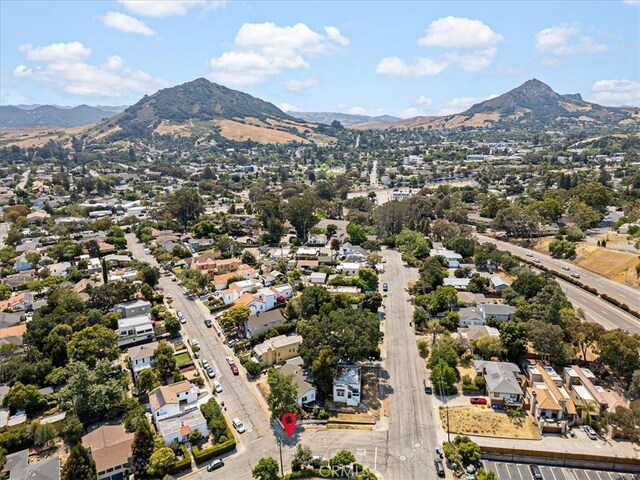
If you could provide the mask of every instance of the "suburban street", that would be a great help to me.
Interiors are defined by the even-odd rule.
[[[570,267],[570,272],[579,274],[581,282],[597,289],[599,293],[605,293],[623,303],[627,304],[630,308],[640,312],[640,291],[628,286],[608,279],[598,274],[577,266],[570,262],[563,261],[538,252],[479,234],[474,234],[475,238],[481,243],[493,243],[500,249],[523,257],[528,253],[534,252],[535,257],[540,258],[540,264],[554,271],[567,274],[562,269],[563,266]]]
[[[387,431],[385,418],[372,431],[353,429],[345,430],[311,426],[298,428],[291,439],[283,438],[283,455],[285,470],[289,469],[291,456],[298,442],[311,448],[314,454],[329,458],[342,449],[349,449],[356,457],[357,461],[380,472],[385,479],[410,478],[436,477],[434,462],[438,427],[432,398],[424,394],[423,383],[427,370],[417,352],[413,327],[409,326],[413,308],[406,287],[408,281],[417,275],[417,270],[405,267],[398,251],[386,250],[382,254],[387,260],[385,273],[381,275],[380,281],[389,283],[389,292],[384,300],[387,356],[383,361],[387,387],[389,416]],[[256,390],[250,386],[240,365],[241,376],[233,376],[225,360],[232,351],[202,322],[209,314],[200,301],[186,299],[184,289],[167,276],[161,276],[159,286],[165,294],[171,294],[173,298],[172,307],[183,311],[187,319],[183,329],[184,340],[197,338],[200,345],[200,359],[207,359],[213,366],[224,391],[218,396],[226,405],[228,418],[238,417],[246,424],[247,432],[236,436],[240,439],[237,451],[226,455],[224,473],[226,478],[251,479],[251,471],[260,458],[266,456],[279,457],[276,436],[270,422],[268,413],[256,396]],[[158,266],[154,258],[144,253],[144,245],[138,242],[134,234],[127,234],[128,247],[136,259]],[[209,478],[210,474],[202,469],[187,475],[191,478]]]

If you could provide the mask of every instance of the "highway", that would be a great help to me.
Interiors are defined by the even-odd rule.
[[[556,272],[566,274],[567,272],[562,269],[563,266],[568,267],[571,273],[578,273],[580,276],[580,281],[585,284],[597,289],[599,293],[604,293],[617,300],[628,305],[631,309],[640,312],[640,290],[635,289],[626,285],[610,280],[598,274],[577,266],[570,262],[559,260],[538,252],[479,234],[474,234],[475,238],[481,243],[493,243],[500,249],[525,258],[527,253],[533,253],[534,256],[540,259],[540,265],[544,266]],[[635,272],[630,273],[635,275]]]

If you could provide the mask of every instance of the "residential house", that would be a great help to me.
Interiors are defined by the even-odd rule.
[[[462,291],[467,290],[470,282],[470,278],[462,278],[451,277],[443,279],[443,286],[451,286],[458,290]]]
[[[97,476],[98,480],[121,480],[128,477],[131,471],[132,461],[132,450],[131,445],[134,437],[134,433],[127,433],[123,424],[119,424],[102,426],[94,430],[82,437],[82,443],[88,450],[96,464]]]
[[[184,379],[183,381],[164,386],[160,386],[156,388],[149,393],[149,401],[154,421],[155,422],[169,418],[178,416],[184,412],[187,407],[192,407],[197,404],[198,394],[199,388]]]
[[[515,307],[509,305],[495,304],[481,304],[474,307],[467,307],[461,308],[458,312],[460,316],[460,326],[480,325],[484,325],[489,318],[493,316],[496,320],[503,321],[508,321],[515,312]]]
[[[337,266],[337,271],[345,275],[350,276],[358,276],[359,272],[363,265],[360,263],[344,262]]]
[[[487,393],[490,398],[491,405],[501,408],[504,407],[521,407],[523,402],[524,394],[520,385],[520,370],[518,366],[514,364],[506,362],[480,361],[475,359],[474,364],[477,375],[485,377]]]
[[[628,402],[615,391],[596,384],[597,380],[595,376],[589,369],[580,367],[576,365],[564,368],[563,375],[564,384],[569,391],[570,397],[574,401],[578,416],[583,422],[586,417],[602,416],[608,413],[614,412],[617,406],[627,407]]]
[[[154,353],[158,346],[158,342],[152,342],[150,343],[132,347],[127,350],[130,366],[135,381],[140,371],[151,367],[154,357]]]
[[[178,416],[163,419],[156,422],[158,433],[162,438],[166,446],[170,445],[175,441],[182,443],[187,442],[190,434],[196,430],[200,431],[203,438],[208,435],[207,422],[200,409],[195,406],[190,410]]]
[[[338,364],[333,382],[333,401],[346,404],[348,406],[358,406],[361,398],[361,374],[359,366],[352,364]]]
[[[526,398],[531,414],[540,421],[542,431],[563,431],[566,425],[557,423],[557,421],[571,422],[575,418],[576,412],[575,404],[562,383],[562,378],[549,366],[538,363],[528,364],[525,369],[527,376]]]
[[[34,266],[24,257],[22,257],[17,260],[14,264],[13,270],[18,273],[25,272],[34,268]]]
[[[326,283],[327,279],[327,274],[322,272],[313,272],[310,276],[309,280],[311,284],[316,285],[323,285]]]
[[[128,301],[118,304],[114,307],[114,311],[119,314],[123,318],[130,318],[145,315],[152,308],[152,304],[146,300],[138,299]]]
[[[117,267],[128,265],[133,260],[127,255],[110,254],[105,256],[104,259],[105,263],[109,266],[119,266]]]
[[[154,331],[152,319],[147,315],[142,315],[134,317],[119,319],[118,322],[118,345],[122,347],[139,343],[144,343],[154,339]]]
[[[298,349],[304,339],[298,335],[286,336],[288,335],[280,335],[264,341],[253,348],[253,357],[258,364],[263,367],[268,367],[298,356]]]
[[[2,472],[9,475],[3,478],[10,480],[60,480],[60,475],[61,459],[58,455],[29,463],[29,448],[15,453],[9,454],[6,457]]]
[[[25,292],[20,292],[7,299],[0,302],[0,311],[10,310],[14,312],[27,310],[32,307],[33,298],[33,294]]]
[[[66,279],[68,269],[71,268],[71,263],[66,261],[65,262],[61,262],[48,265],[47,267],[49,270],[51,275],[61,277],[65,277]]]
[[[20,313],[0,312],[0,328],[9,327],[17,324],[26,318],[25,317],[24,313]]]
[[[485,336],[490,336],[499,337],[500,333],[498,329],[484,325],[470,325],[470,326],[458,328],[457,332],[460,337],[465,339],[469,341],[474,341]]]
[[[447,249],[440,243],[433,243],[433,249],[430,250],[430,257],[443,257],[446,261],[449,268],[458,268],[463,257],[459,254],[451,250]]]
[[[213,252],[203,253],[199,255],[189,258],[185,259],[185,263],[192,269],[207,270],[216,270],[216,263],[217,259],[221,256],[221,252],[217,251]]]
[[[283,324],[287,321],[280,309],[276,309],[262,313],[258,312],[254,315],[250,315],[245,323],[244,329],[246,338],[250,338],[262,332]]]
[[[37,211],[29,213],[26,217],[27,223],[30,224],[38,224],[43,223],[46,219],[51,218],[51,215],[44,211]]]
[[[276,284],[276,278],[274,275],[268,274],[263,274],[258,277],[263,286],[268,287],[272,286]]]
[[[369,251],[359,246],[353,245],[349,243],[342,244],[342,254],[346,257],[350,257],[354,261],[360,262],[364,262],[369,255]]]
[[[234,306],[243,305],[249,308],[252,315],[267,311],[267,306],[265,301],[261,299],[256,297],[250,293],[245,293],[236,298],[234,302],[233,301]]]
[[[499,293],[510,287],[510,284],[505,280],[501,277],[497,275],[490,277],[490,279],[491,283],[495,291]]]
[[[316,248],[306,247],[300,247],[296,252],[296,260],[317,260],[320,253],[320,249]]]
[[[288,360],[285,363],[280,369],[280,374],[293,376],[293,382],[296,388],[296,401],[301,408],[305,404],[315,402],[317,393],[312,376],[308,371],[303,368],[304,364],[302,358],[298,356]]]
[[[22,339],[24,334],[27,330],[27,323],[19,323],[14,325],[6,327],[0,327],[0,345],[14,345],[18,347],[23,346],[23,341]]]
[[[312,245],[322,245],[320,246],[326,245],[327,241],[327,238],[325,234],[309,234],[307,238],[307,244]]]

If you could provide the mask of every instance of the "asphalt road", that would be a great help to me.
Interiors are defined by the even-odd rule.
[[[4,247],[5,238],[7,237],[9,228],[7,222],[1,222],[0,225],[0,249]]]
[[[552,466],[545,466],[539,465],[541,472],[545,480],[640,480],[640,476],[634,474],[628,473],[608,472],[600,470],[592,470]],[[483,463],[486,469],[493,471],[502,479],[527,480],[533,480],[529,465],[516,463],[493,461],[484,460]]]
[[[628,305],[632,309],[640,312],[640,290],[622,284],[608,279],[598,274],[577,266],[572,263],[557,259],[551,257],[538,252],[479,234],[475,234],[475,238],[481,243],[493,243],[500,249],[520,256],[525,257],[528,252],[540,259],[540,264],[548,268],[557,272],[566,274],[567,272],[562,269],[563,266],[568,267],[571,273],[578,273],[580,276],[580,281],[585,284],[597,289],[599,293],[604,293],[617,300]],[[629,275],[635,275],[635,272],[630,272]]]
[[[387,355],[385,364],[389,377],[389,425],[387,442],[386,479],[406,479],[437,478],[434,463],[435,457],[437,422],[435,418],[432,398],[424,393],[423,381],[427,373],[424,361],[418,356],[414,328],[408,324],[412,320],[413,306],[406,288],[410,279],[418,275],[418,269],[405,267],[401,259],[401,253],[386,249],[381,253],[386,260],[385,273],[381,275],[381,281],[388,283],[389,291],[385,300]]]

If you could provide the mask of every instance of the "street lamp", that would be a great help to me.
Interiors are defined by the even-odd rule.
[[[282,445],[281,439],[277,438],[277,445],[279,448],[280,462],[280,466],[281,476],[284,476],[283,467]]]

